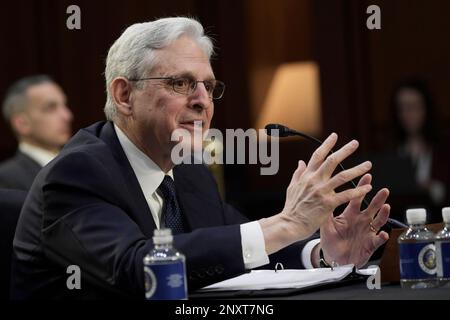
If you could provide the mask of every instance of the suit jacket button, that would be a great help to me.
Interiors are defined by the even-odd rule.
[[[208,276],[212,277],[212,275],[213,277],[215,273],[215,269],[213,267],[209,267],[206,272]]]
[[[206,276],[206,271],[207,270],[203,269],[202,270],[198,272],[198,276],[200,279],[204,279]]]
[[[224,269],[222,265],[217,265],[216,267],[215,265],[215,269],[214,267],[216,273],[218,274],[222,274],[224,271]]]

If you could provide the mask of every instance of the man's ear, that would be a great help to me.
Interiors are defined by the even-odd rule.
[[[130,83],[126,78],[122,77],[116,77],[112,82],[110,86],[112,97],[117,107],[117,111],[125,116],[132,116],[132,110],[131,97],[132,87]]]
[[[11,126],[13,130],[19,137],[23,136],[27,136],[30,134],[32,127],[31,129],[31,124],[30,120],[27,115],[23,112],[22,112],[12,115],[10,122]]]

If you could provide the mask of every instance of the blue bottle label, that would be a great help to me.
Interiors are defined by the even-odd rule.
[[[438,241],[436,243],[437,265],[437,276],[440,277],[446,278],[450,278],[450,241]]]
[[[183,261],[179,261],[175,262],[171,262],[166,264],[144,265],[145,287],[145,297],[149,300],[176,300],[187,299],[187,286],[185,276],[185,267]]]
[[[434,278],[436,274],[436,256],[435,245],[432,243],[402,243],[400,246],[400,275],[401,279],[425,279]]]

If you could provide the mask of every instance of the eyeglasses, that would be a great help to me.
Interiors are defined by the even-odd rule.
[[[159,80],[167,80],[168,85],[172,86],[174,92],[185,95],[189,95],[195,92],[198,83],[203,83],[207,91],[210,98],[215,99],[219,99],[223,96],[225,89],[225,85],[222,81],[216,80],[205,80],[201,81],[186,77],[172,78],[174,77],[148,77],[150,78],[133,79],[129,79],[129,81]]]

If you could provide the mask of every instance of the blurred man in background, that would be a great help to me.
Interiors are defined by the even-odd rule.
[[[61,87],[57,84],[48,75],[35,75],[18,80],[7,91],[3,104],[3,116],[12,129],[19,143],[18,149],[15,155],[0,164],[0,188],[28,190],[39,170],[54,158],[71,136],[71,124],[73,116],[66,103],[66,97]]]

